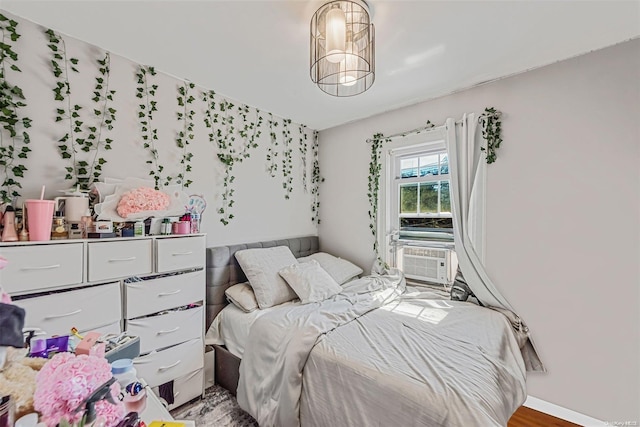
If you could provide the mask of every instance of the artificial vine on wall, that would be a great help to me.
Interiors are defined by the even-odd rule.
[[[501,134],[501,123],[500,119],[501,113],[492,107],[485,108],[484,114],[480,116],[480,121],[482,125],[482,135],[487,142],[487,148],[481,147],[481,151],[486,151],[486,160],[488,164],[494,163],[497,158],[496,151],[499,148],[502,141]]]
[[[304,129],[306,127],[303,125],[299,125],[298,129],[299,135],[299,151],[301,159],[302,167],[302,176],[303,190],[306,194],[308,190],[307,177],[307,150],[308,152],[307,143],[308,138],[307,134]]]
[[[223,178],[223,184],[222,205],[217,212],[221,216],[220,221],[223,225],[227,225],[235,217],[231,211],[235,202],[233,184],[235,180],[233,173],[233,167],[237,164],[250,157],[250,149],[259,147],[256,140],[260,135],[263,119],[260,110],[255,110],[256,117],[254,122],[250,121],[248,116],[250,111],[248,106],[240,106],[234,111],[235,105],[225,99],[216,103],[215,91],[208,91],[203,93],[203,99],[207,104],[204,121],[205,125],[210,129],[209,136],[210,141],[216,143],[218,150],[217,156],[225,168],[225,174]],[[238,113],[242,121],[241,127],[236,130],[234,112]],[[236,133],[243,142],[240,148],[235,147]]]
[[[290,199],[290,195],[293,190],[293,167],[292,154],[293,150],[291,146],[292,141],[291,132],[289,128],[291,121],[290,119],[283,119],[283,128],[282,132],[283,142],[283,150],[282,167],[283,181],[282,186],[285,191],[285,199]]]
[[[16,42],[21,36],[17,31],[18,22],[0,14],[0,29],[1,33],[0,52],[0,122],[4,131],[0,130],[0,169],[4,175],[0,189],[0,201],[7,203],[13,198],[21,196],[18,189],[22,187],[20,180],[24,177],[24,173],[27,169],[22,162],[26,160],[30,151],[30,137],[26,129],[31,128],[31,119],[20,113],[20,109],[27,106],[22,89],[17,85],[10,84],[7,80],[7,71],[21,72],[17,64],[19,58],[17,53],[13,50],[12,42]]]
[[[177,176],[177,182],[184,187],[187,187],[193,182],[186,178],[186,174],[192,170],[190,163],[193,156],[188,150],[188,146],[194,138],[194,121],[193,123],[195,112],[190,105],[196,100],[188,91],[196,87],[193,83],[185,81],[183,85],[178,87],[178,92],[177,101],[182,110],[177,112],[178,121],[182,122],[182,129],[177,133],[176,140],[176,144],[182,151],[181,166],[181,170]],[[166,184],[168,185],[172,178],[168,176]]]
[[[312,217],[311,219],[313,223],[320,224],[319,210],[320,206],[319,195],[319,184],[325,180],[320,176],[319,159],[319,150],[318,131],[314,130],[313,135],[312,153],[313,157],[311,183],[312,205]]]
[[[152,176],[155,182],[155,189],[159,190],[164,168],[159,162],[159,157],[156,142],[158,141],[157,128],[153,127],[153,113],[157,111],[157,101],[154,100],[158,86],[157,84],[150,84],[151,78],[157,74],[154,67],[140,65],[136,73],[137,82],[136,97],[141,100],[138,106],[138,118],[143,140],[143,148],[149,152],[151,159],[145,161],[150,167],[149,175]]]
[[[69,129],[58,141],[58,148],[62,159],[70,159],[71,165],[66,167],[65,180],[74,180],[73,185],[86,189],[101,176],[102,167],[106,162],[105,158],[99,156],[100,149],[110,150],[113,141],[108,138],[101,139],[103,130],[112,130],[115,119],[115,109],[108,106],[117,91],[109,89],[110,57],[108,52],[104,58],[96,60],[100,74],[96,79],[92,100],[97,104],[93,111],[97,126],[85,125],[81,115],[82,105],[72,103],[71,96],[70,71],[80,73],[76,67],[79,63],[78,59],[67,55],[64,39],[58,35],[53,30],[49,29],[45,32],[49,39],[49,48],[52,53],[51,65],[53,74],[56,79],[56,85],[52,90],[56,101],[62,102],[62,108],[57,108],[55,121],[68,123]],[[82,152],[88,154],[83,157]]]
[[[277,159],[278,153],[278,145],[277,135],[273,127],[278,127],[278,122],[273,120],[273,115],[269,112],[269,118],[268,122],[269,126],[270,142],[268,149],[266,158],[267,160],[267,170],[272,178],[275,178],[278,167]]]

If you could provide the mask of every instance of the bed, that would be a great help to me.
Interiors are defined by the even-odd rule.
[[[230,303],[214,318],[207,334],[207,342],[216,346],[216,381],[224,387],[238,392],[238,403],[264,426],[333,426],[337,425],[504,426],[512,414],[525,401],[525,366],[509,322],[501,313],[469,303],[451,301],[441,294],[423,287],[407,287],[402,275],[393,273],[383,276],[367,276],[344,283],[340,292],[325,300],[306,304],[294,301],[246,313]],[[208,249],[208,284],[211,294],[219,295],[220,291],[246,279],[233,254],[240,249],[285,246],[298,258],[318,252],[317,237],[301,238]]]

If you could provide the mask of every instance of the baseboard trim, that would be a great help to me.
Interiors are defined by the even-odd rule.
[[[528,395],[527,398],[523,406],[530,408],[579,425],[587,427],[597,427],[610,425],[602,421],[591,417],[554,404]]]

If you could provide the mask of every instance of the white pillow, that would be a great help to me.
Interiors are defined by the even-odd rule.
[[[225,294],[228,300],[243,311],[248,313],[258,309],[258,304],[253,290],[248,282],[244,282],[233,285],[225,290]]]
[[[299,258],[298,262],[304,263],[312,260],[316,260],[324,270],[328,272],[331,277],[339,284],[342,285],[355,277],[363,273],[363,269],[348,261],[323,252],[319,252],[305,257]]]
[[[320,265],[315,259],[308,262],[294,264],[279,271],[280,276],[282,276],[296,293],[300,299],[302,304],[322,301],[342,291],[340,286]]]
[[[277,272],[283,268],[296,263],[297,261],[288,247],[283,246],[268,248],[257,248],[241,250],[234,254],[246,276],[254,292],[259,307],[262,309],[274,306],[297,298],[296,294]]]

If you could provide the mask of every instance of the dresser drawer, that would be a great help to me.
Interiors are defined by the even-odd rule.
[[[8,260],[8,266],[0,273],[2,285],[6,292],[15,295],[23,294],[44,289],[77,284],[81,283],[83,279],[83,244],[79,243],[75,244],[60,244],[17,246],[0,248],[0,255]]]
[[[191,309],[172,312],[156,316],[139,318],[134,320],[130,320],[126,322],[126,329],[129,334],[140,337],[140,350],[141,354],[148,353],[156,349],[164,348],[170,346],[193,339],[202,337],[203,331],[203,306]]]
[[[174,403],[168,405],[167,409],[172,410],[180,406],[197,397],[202,395],[202,390],[204,378],[204,368],[200,369],[175,379],[173,387]],[[153,390],[156,396],[165,397],[162,396],[158,387],[154,387]]]
[[[137,372],[138,377],[143,379],[152,387],[158,386],[203,367],[203,351],[204,351],[202,338],[198,338],[161,351],[153,352],[137,358],[133,362]]]
[[[195,302],[204,300],[205,292],[205,273],[203,269],[192,273],[180,274],[137,282],[125,283],[125,295],[126,299],[125,310],[126,319],[130,319],[155,313]]]
[[[168,272],[192,268],[200,268],[205,266],[205,240],[204,236],[194,236],[190,237],[185,237],[161,239],[156,239],[157,255],[157,272]]]
[[[138,240],[102,242],[92,242],[88,243],[88,280],[91,282],[116,279],[118,278],[149,274],[152,272],[152,241],[149,239]]]
[[[15,304],[25,309],[26,313],[24,328],[38,328],[42,330],[48,335],[58,335],[69,334],[71,328],[76,327],[80,330],[85,331],[119,322],[121,315],[121,298],[119,282],[104,285],[94,286],[83,289],[18,300]]]

